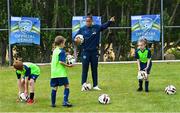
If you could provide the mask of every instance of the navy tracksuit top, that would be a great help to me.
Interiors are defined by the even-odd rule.
[[[83,35],[84,39],[84,43],[81,45],[81,49],[84,51],[96,51],[98,49],[100,38],[100,32],[105,29],[106,29],[110,26],[111,22],[112,21],[109,21],[101,25],[93,25],[89,27],[85,26],[84,26],[81,28],[80,29],[77,33],[76,35],[80,34]]]

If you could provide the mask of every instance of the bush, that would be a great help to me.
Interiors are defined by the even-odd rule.
[[[166,51],[166,54],[173,54],[174,55],[176,59],[180,59],[180,48],[176,47],[178,48],[171,48]]]

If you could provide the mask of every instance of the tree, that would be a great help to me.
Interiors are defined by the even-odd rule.
[[[5,65],[6,61],[6,51],[7,47],[8,43],[7,45],[8,40],[7,35],[7,31],[0,31],[0,49],[1,47],[0,51],[1,59],[1,64],[4,65]],[[7,5],[6,1],[7,2],[6,0],[1,0],[0,3],[1,8],[0,15],[0,21],[1,19],[0,24],[0,28],[5,29],[3,28],[7,29],[8,24],[7,17],[7,7],[6,3]]]
[[[64,27],[67,28],[71,27],[71,20],[73,15],[79,16],[84,15],[84,0],[11,0],[11,16],[17,16],[39,17],[41,21],[41,28],[49,28],[56,27],[60,28]],[[130,19],[131,15],[156,14],[160,14],[160,0],[88,0],[88,11],[93,13],[93,15],[100,15],[102,18],[102,23],[106,22],[111,16],[116,16],[116,22],[111,26],[130,26]],[[17,57],[22,57],[24,61],[41,62],[50,62],[52,46],[55,36],[62,35],[67,38],[67,46],[72,49],[71,30],[60,30],[62,31],[54,30],[47,31],[43,29],[41,32],[41,42],[40,46],[16,46],[19,51],[19,56]],[[113,46],[113,50],[115,53],[116,60],[130,60],[129,53],[131,46],[131,33],[130,29],[126,29],[112,30],[109,29],[102,32],[101,47],[100,46],[101,54],[100,58],[103,62],[103,56],[109,48],[112,43]],[[179,20],[180,13],[178,12],[179,6],[179,0],[164,0],[164,25],[167,26],[176,25],[180,25],[180,18]],[[180,42],[180,38],[179,40],[180,34],[179,29],[169,28],[165,28],[165,41],[166,45],[165,50],[166,50],[172,47],[177,47]],[[4,66],[6,60],[8,44],[8,31],[0,31],[0,48],[1,62]],[[7,29],[8,25],[7,20],[7,5],[6,0],[0,0],[0,5],[1,9],[0,16],[0,29],[3,28]],[[160,59],[161,51],[160,43],[155,43],[156,55],[156,59]]]

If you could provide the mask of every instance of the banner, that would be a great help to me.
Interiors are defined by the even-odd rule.
[[[35,44],[40,45],[40,22],[39,18],[23,17],[11,17],[11,33],[9,39],[9,43],[12,44],[29,44],[27,45]]]
[[[86,21],[86,16],[73,16],[72,21],[72,38],[75,36],[79,29],[85,25]],[[101,17],[99,16],[92,16],[93,20],[93,24],[101,25]]]
[[[160,15],[140,15],[138,16],[131,16],[131,40],[132,42],[136,42],[140,39],[139,38],[145,37],[149,42],[160,41]]]

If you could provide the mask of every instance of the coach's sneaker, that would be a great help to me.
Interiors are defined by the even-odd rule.
[[[83,85],[82,86],[81,91],[88,91],[88,87]]]
[[[102,90],[97,86],[96,86],[92,88],[95,90]]]
[[[65,107],[72,107],[72,104],[68,102],[64,102],[63,105]]]
[[[86,91],[84,87],[82,85],[81,91]]]

